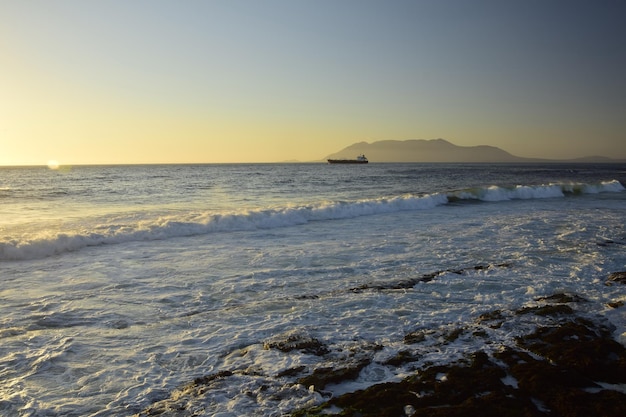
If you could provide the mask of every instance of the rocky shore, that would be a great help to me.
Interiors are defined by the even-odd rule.
[[[588,300],[576,294],[558,293],[547,297],[537,297],[533,304],[509,311],[488,311],[475,318],[472,325],[442,329],[416,329],[404,335],[403,346],[390,358],[380,354],[386,347],[372,343],[357,343],[351,348],[328,345],[305,333],[295,332],[274,336],[263,343],[262,349],[287,354],[298,352],[320,358],[316,365],[293,366],[271,376],[260,369],[232,369],[200,377],[139,413],[140,417],[161,415],[190,416],[210,415],[207,408],[189,408],[189,404],[206,397],[221,384],[235,384],[238,378],[258,378],[257,388],[245,392],[251,401],[266,404],[292,396],[307,398],[298,409],[288,411],[292,417],[305,417],[335,415],[356,417],[465,416],[587,416],[622,417],[626,408],[626,348],[615,340],[614,329],[603,317],[586,312],[584,307]],[[370,365],[405,369],[402,380],[371,385],[364,389],[338,394],[335,388],[355,380]],[[445,363],[431,363],[424,361],[420,353],[436,347],[471,340],[481,340],[485,348],[467,352],[464,357],[452,359]],[[513,343],[501,343],[491,335],[519,327],[532,330],[516,335]],[[605,285],[625,285],[626,272],[617,272],[608,277]],[[624,302],[620,299],[607,303],[606,309],[624,309]],[[351,291],[382,290],[387,288],[363,288]]]
[[[293,412],[292,417],[304,417],[333,415],[360,417],[375,416],[379,417],[420,416],[444,417],[461,416],[560,416],[564,417],[623,416],[626,409],[626,348],[613,338],[612,329],[599,318],[593,319],[582,317],[569,305],[586,301],[575,294],[556,294],[552,296],[537,299],[538,305],[517,310],[513,314],[540,316],[542,324],[532,333],[516,338],[517,347],[504,347],[490,356],[481,351],[471,353],[463,360],[446,365],[426,366],[400,382],[374,385],[368,388],[329,399],[322,405]],[[500,327],[508,316],[501,311],[493,311],[480,316],[477,321],[495,328]],[[333,373],[317,373],[317,387],[336,382],[337,375]],[[419,343],[426,338],[421,332],[406,334],[405,340],[407,344]],[[626,282],[626,271],[610,275],[607,285]],[[391,364],[398,365],[416,358],[400,354]],[[300,380],[306,384],[316,379],[315,373]],[[623,308],[623,302],[610,303],[610,308]],[[464,329],[448,334],[448,338],[456,338]],[[484,337],[479,332],[474,337]]]

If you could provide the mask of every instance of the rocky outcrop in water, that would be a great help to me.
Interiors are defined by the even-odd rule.
[[[534,332],[517,338],[517,347],[504,347],[492,356],[480,351],[468,355],[466,359],[449,364],[426,367],[400,382],[374,385],[366,389],[333,398],[320,406],[292,413],[294,417],[326,416],[332,410],[331,415],[368,417],[429,416],[549,416],[578,417],[595,416],[614,417],[622,416],[626,405],[626,348],[613,339],[611,329],[597,322],[578,316],[568,304],[586,301],[577,295],[556,294],[536,300],[547,304],[519,309],[513,313],[521,316],[531,314],[554,318],[552,325],[538,327]],[[478,321],[499,326],[505,318],[501,310],[481,315]],[[405,335],[405,343],[419,343],[425,339],[423,332],[415,332]]]
[[[623,272],[619,272],[611,273],[609,276],[607,281],[607,285],[618,284],[626,284],[626,271],[621,271]]]
[[[143,410],[137,417],[170,416],[186,417],[210,415],[211,398],[223,396],[230,386],[242,387],[238,394],[257,404],[280,403],[286,399],[301,398],[300,409],[291,412],[293,417],[325,416],[329,415],[369,417],[430,416],[546,416],[585,417],[589,416],[622,417],[626,404],[626,348],[613,338],[613,329],[603,317],[587,315],[584,306],[588,301],[577,294],[559,293],[544,297],[537,297],[532,304],[512,310],[501,309],[484,312],[462,324],[433,328],[416,328],[406,333],[397,343],[394,354],[385,356],[385,345],[355,339],[349,343],[333,344],[319,340],[306,331],[296,330],[272,336],[256,345],[244,347],[230,354],[244,356],[250,351],[267,351],[287,355],[307,355],[311,359],[279,371],[269,372],[254,366],[228,369],[199,377]],[[410,288],[420,282],[427,282],[447,273],[461,274],[494,267],[510,267],[509,263],[439,271],[393,282],[375,282],[344,290],[346,294],[367,291],[392,291]],[[365,389],[334,396],[333,387],[354,382],[372,366],[403,370],[411,375],[399,381],[374,384]],[[466,352],[462,357],[435,363],[424,361],[424,355],[452,344],[478,346],[481,340],[487,349]],[[527,330],[505,344],[492,340],[492,332],[510,332],[520,324]],[[610,274],[607,282],[625,284],[626,272]],[[613,309],[624,308],[624,303],[619,300],[608,304]]]

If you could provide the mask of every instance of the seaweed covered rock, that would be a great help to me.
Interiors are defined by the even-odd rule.
[[[346,394],[330,400],[326,405],[340,408],[339,416],[365,416],[396,417],[406,415],[406,410],[415,410],[415,416],[466,416],[470,415],[493,416],[533,416],[533,404],[530,399],[512,396],[513,389],[502,382],[507,373],[500,366],[489,360],[486,354],[479,352],[472,357],[469,363],[461,363],[442,366],[434,366],[426,369],[414,376],[397,383],[387,383],[376,385],[364,390]],[[323,408],[298,412],[293,416],[313,416],[328,413]]]
[[[595,416],[614,417],[623,416],[626,408],[626,394],[622,388],[626,382],[626,348],[613,339],[611,329],[600,321],[578,316],[568,304],[586,302],[577,295],[556,294],[536,299],[541,305],[520,309],[513,315],[522,318],[532,315],[540,317],[543,324],[516,339],[517,346],[505,346],[490,353],[480,351],[467,355],[466,359],[443,365],[427,365],[400,382],[386,382],[333,398],[319,406],[294,412],[293,417],[332,415],[369,417],[430,416],[518,416],[522,417],[545,416],[580,417]],[[489,323],[496,321],[499,327],[505,316],[501,310],[480,315],[476,322],[494,328]],[[420,343],[423,333],[415,332],[405,342]],[[404,357],[391,363],[403,364]]]

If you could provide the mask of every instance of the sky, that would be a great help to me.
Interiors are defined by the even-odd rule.
[[[563,159],[595,155],[626,159],[626,1],[619,0],[191,0],[0,0],[0,165],[44,165],[52,160],[62,164],[194,163],[315,161],[354,143],[365,141],[443,138],[459,146],[494,145],[518,156]]]

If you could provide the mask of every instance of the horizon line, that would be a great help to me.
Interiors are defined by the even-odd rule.
[[[185,165],[189,166],[194,165],[265,165],[288,164],[328,164],[327,159],[322,160],[304,161],[285,161],[263,162],[168,162],[106,163],[74,163],[62,164],[52,167],[48,164],[0,164],[0,168],[46,168],[53,171],[57,170],[60,171],[74,167],[137,166],[146,166]],[[524,164],[617,164],[626,163],[626,159],[613,159],[605,157],[600,157],[609,161],[586,161],[586,159],[595,157],[583,157],[565,160],[528,158],[528,161],[456,161],[452,162],[444,161],[370,161],[370,163],[377,164],[472,164],[480,165],[483,164],[501,164],[505,165]]]

